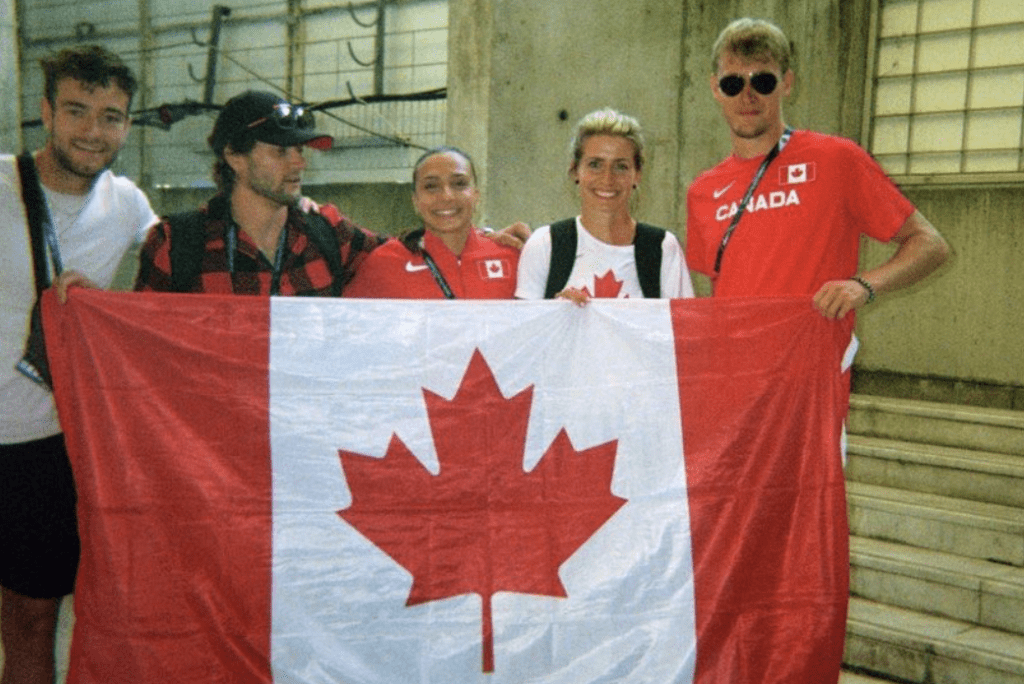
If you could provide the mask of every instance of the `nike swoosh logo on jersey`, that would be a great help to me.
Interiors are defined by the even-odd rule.
[[[407,261],[405,268],[407,272],[416,272],[428,269],[428,266],[425,264],[417,265],[412,263],[411,261]]]
[[[718,199],[734,185],[735,181],[733,181],[723,188],[719,189],[713,191],[713,198]]]

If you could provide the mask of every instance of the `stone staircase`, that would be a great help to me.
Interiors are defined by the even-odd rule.
[[[852,673],[912,684],[1024,684],[1024,412],[855,395],[851,399],[847,474],[851,540],[851,596],[844,664]]]

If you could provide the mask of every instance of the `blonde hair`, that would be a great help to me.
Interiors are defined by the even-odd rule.
[[[585,140],[594,135],[610,135],[624,137],[632,142],[635,150],[634,161],[637,170],[641,170],[645,162],[644,149],[645,144],[642,128],[637,119],[610,108],[604,108],[590,113],[585,116],[577,123],[574,135],[570,144],[572,162],[570,169],[575,171],[582,157]]]
[[[766,20],[749,18],[740,18],[730,23],[719,35],[712,49],[712,73],[717,73],[722,55],[728,52],[747,59],[762,59],[769,57],[773,59],[784,74],[789,70],[792,51],[791,43],[782,30],[776,25]]]

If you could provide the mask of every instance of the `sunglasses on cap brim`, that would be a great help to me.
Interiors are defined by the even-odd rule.
[[[269,121],[274,123],[281,130],[301,129],[310,129],[314,127],[314,116],[312,112],[301,106],[296,106],[283,102],[275,105],[269,115],[258,119],[248,124],[247,128],[254,128]]]
[[[775,91],[778,84],[778,77],[772,72],[760,72],[749,75],[749,81],[752,88],[761,95],[768,95]],[[720,91],[730,97],[738,96],[744,89],[747,81],[742,75],[731,74],[721,78],[718,83]]]

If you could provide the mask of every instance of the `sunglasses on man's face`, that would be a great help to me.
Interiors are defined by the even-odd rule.
[[[778,78],[774,73],[768,72],[760,72],[749,75],[749,80],[752,88],[758,93],[762,95],[769,95],[776,89],[778,82]],[[746,84],[746,80],[742,75],[731,74],[721,78],[718,83],[720,89],[726,96],[733,97],[739,95],[744,89]]]
[[[297,128],[303,129],[314,127],[314,114],[303,107],[282,102],[275,105],[270,115],[256,120],[249,124],[247,128],[254,128],[269,120],[275,123],[278,128],[286,130]]]

